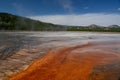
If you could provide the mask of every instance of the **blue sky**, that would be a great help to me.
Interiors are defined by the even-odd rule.
[[[70,25],[87,25],[92,24],[105,25],[109,25],[116,24],[120,25],[120,22],[117,20],[120,20],[120,0],[0,0],[0,12],[7,12],[18,15],[30,17],[30,18],[40,20],[45,22],[49,22],[57,24]],[[100,22],[96,22],[97,19]],[[107,19],[108,20],[104,20],[106,17]],[[92,20],[95,19],[94,21]],[[103,21],[101,20],[103,19]],[[88,21],[89,19],[89,23]],[[104,23],[102,22],[104,21]],[[81,19],[78,19],[79,18]],[[111,19],[113,20],[110,20]]]

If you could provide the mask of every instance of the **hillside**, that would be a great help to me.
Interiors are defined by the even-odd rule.
[[[0,13],[0,30],[26,30],[30,31],[28,30],[39,31],[49,31],[47,30],[51,31],[64,30],[64,27],[56,25],[50,23],[46,23],[35,20],[33,20],[28,18],[15,15],[14,15],[7,13]]]
[[[74,26],[60,25],[56,25],[51,23],[47,23],[36,20],[33,20],[29,18],[24,17],[11,14],[7,13],[0,13],[0,30],[17,30],[15,31],[19,30],[32,31],[89,31],[104,32],[120,32],[120,26],[118,25],[102,26],[93,24],[88,26]]]

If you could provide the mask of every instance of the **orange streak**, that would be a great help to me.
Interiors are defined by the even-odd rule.
[[[112,76],[108,70],[108,73],[104,72],[101,74],[100,74],[99,78],[93,78],[94,75],[91,75],[94,70],[95,67],[98,66],[102,66],[113,63],[117,61],[120,61],[120,50],[118,50],[118,54],[116,56],[116,50],[112,49],[114,48],[118,48],[118,47],[120,44],[120,43],[112,43],[105,44],[99,43],[93,44],[95,43],[89,43],[85,45],[83,45],[72,47],[61,49],[57,51],[51,51],[46,55],[42,58],[37,60],[33,63],[32,64],[28,69],[22,72],[12,76],[10,79],[10,80],[105,80],[107,79],[102,77],[105,75],[105,76],[107,75]],[[114,44],[115,44],[117,45],[115,46]],[[118,74],[117,72],[116,74]],[[91,78],[92,76],[92,79]]]

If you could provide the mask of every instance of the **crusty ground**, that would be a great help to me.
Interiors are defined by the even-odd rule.
[[[46,54],[43,58],[38,59],[31,64],[26,70],[21,72],[17,74],[12,75],[9,79],[10,80],[120,80],[120,64],[119,66],[120,58],[120,42],[109,42],[105,41],[107,42],[93,42],[82,45],[78,45],[74,47],[69,47],[60,49],[56,51],[57,50],[52,50]]]

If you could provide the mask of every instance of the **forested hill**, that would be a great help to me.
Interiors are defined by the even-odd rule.
[[[35,20],[30,19],[28,18],[15,15],[14,15],[7,13],[0,13],[0,30],[25,30],[32,31],[30,30],[35,31],[52,31],[65,30],[65,28],[63,26],[51,24],[52,23],[46,23]]]
[[[29,18],[19,16],[7,13],[0,13],[0,30],[13,30],[18,31],[16,30],[20,31],[18,30],[23,31],[89,31],[104,32],[120,32],[120,26],[118,25],[105,26],[107,27],[104,26],[101,26],[93,24],[88,26],[70,26],[56,25],[51,23],[47,23],[35,20],[33,20]]]

